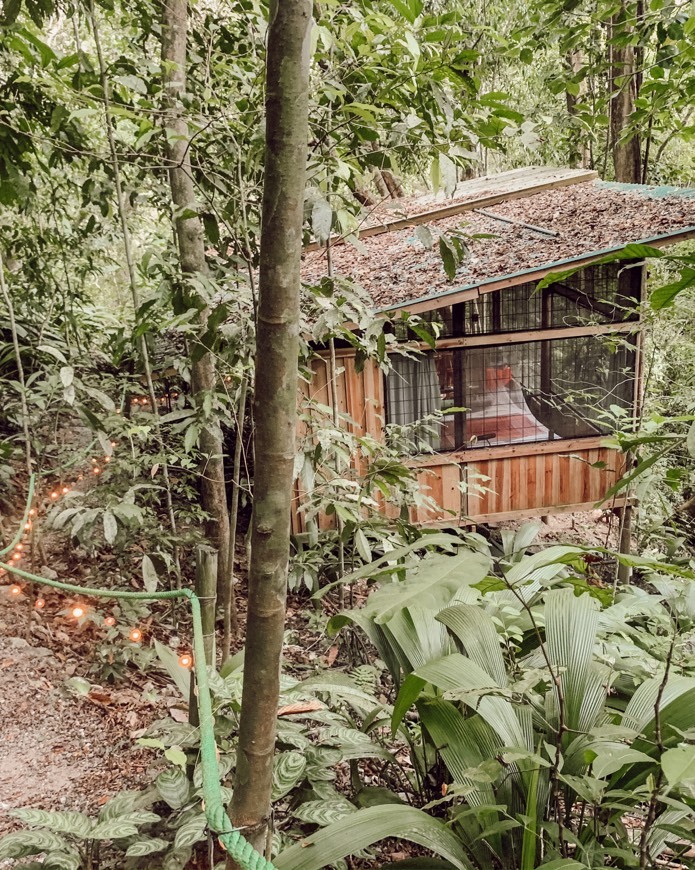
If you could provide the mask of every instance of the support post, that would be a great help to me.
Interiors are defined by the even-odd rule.
[[[619,553],[627,555],[631,554],[632,528],[632,505],[626,504],[625,506],[618,509],[619,527]],[[626,584],[630,581],[632,570],[630,566],[619,564],[618,567],[617,578],[619,583]]]
[[[206,665],[214,667],[216,663],[215,644],[215,618],[217,590],[218,551],[207,545],[198,545],[196,549],[196,562],[195,591],[201,603],[201,615]],[[193,725],[199,725],[197,701],[194,672],[192,670],[189,704],[189,722]]]

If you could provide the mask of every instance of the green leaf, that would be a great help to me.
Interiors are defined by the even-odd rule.
[[[281,852],[273,862],[277,870],[315,870],[336,862],[387,837],[395,837],[413,842],[440,855],[460,870],[473,870],[471,865],[458,839],[444,823],[415,808],[398,805],[383,805],[359,810]]]
[[[556,859],[547,863],[540,865],[539,870],[588,870],[587,865],[571,859],[564,859]]]
[[[54,851],[47,854],[41,867],[45,870],[80,870],[83,866],[82,858],[77,850],[69,851]]]
[[[426,249],[432,248],[434,244],[433,236],[431,230],[426,225],[422,224],[416,227],[415,232],[415,236]]]
[[[74,371],[73,367],[69,366],[63,366],[60,370],[60,378],[63,385],[66,388],[72,385],[74,380]]]
[[[179,767],[185,771],[188,759],[185,753],[177,746],[173,746],[165,750],[164,754],[165,758],[175,765]]]
[[[443,233],[439,238],[439,249],[445,273],[449,281],[453,281],[456,275],[458,264],[458,252],[448,238]]]
[[[113,544],[116,539],[118,531],[118,524],[114,514],[110,511],[105,511],[103,515],[103,527],[105,540],[109,545]]]
[[[652,309],[657,311],[668,307],[674,304],[676,297],[684,290],[695,285],[695,269],[684,267],[680,278],[676,281],[656,289],[651,293],[649,301]]]
[[[335,822],[356,811],[356,807],[345,798],[330,800],[305,801],[293,810],[294,817],[304,822],[318,825],[324,827]]]
[[[152,788],[146,791],[138,791],[132,790],[120,792],[108,801],[103,807],[99,815],[99,820],[104,821],[130,814],[152,804],[157,795]]]
[[[695,745],[688,745],[667,750],[661,757],[661,765],[665,776],[669,783],[672,787],[681,783],[695,779]]]
[[[143,838],[137,840],[129,846],[126,852],[126,857],[143,857],[169,848],[170,842],[160,838]]]
[[[174,843],[175,849],[185,849],[204,839],[206,835],[207,821],[204,813],[199,813],[190,818],[178,828]]]
[[[414,604],[424,608],[438,609],[448,604],[455,593],[463,586],[472,586],[485,578],[490,566],[490,560],[488,556],[478,552],[466,550],[451,556],[436,553],[426,555],[418,564],[416,570],[410,571],[407,580],[386,584],[371,594],[364,610],[377,624],[383,624],[396,612]]]
[[[142,561],[142,567],[143,583],[144,587],[147,592],[155,592],[158,584],[158,576],[152,560],[148,555],[144,555]]]
[[[188,801],[189,797],[190,785],[185,773],[177,768],[171,768],[158,775],[155,781],[155,785],[163,800],[173,809],[181,809]]]
[[[88,839],[94,826],[93,821],[83,814],[78,812],[51,812],[33,809],[19,809],[12,811],[12,815],[19,819],[30,827],[41,827],[55,832],[73,835],[82,839]]]
[[[440,611],[435,618],[452,631],[459,640],[465,654],[488,673],[499,686],[506,686],[508,681],[506,669],[498,635],[491,617],[479,607],[473,605],[459,604]]]
[[[318,198],[313,202],[311,217],[312,229],[319,242],[326,242],[330,237],[333,214],[332,209],[328,201],[323,198]]]
[[[98,840],[110,840],[128,837],[138,833],[138,825],[127,816],[123,816],[102,821],[97,824],[93,829],[91,833],[91,838]]]
[[[178,660],[178,656],[174,651],[164,644],[155,639],[154,644],[157,654],[165,669],[181,693],[185,701],[188,702],[190,697],[190,689],[191,673],[188,669],[181,667]]]
[[[284,796],[302,780],[306,769],[307,761],[305,755],[295,751],[289,751],[278,754],[275,758],[274,765],[272,791],[272,800],[275,801]]]
[[[686,439],[686,446],[691,457],[695,458],[695,421],[690,427]]]
[[[62,352],[56,348],[49,345],[39,345],[35,350],[42,352],[47,353],[66,365],[67,365],[67,360]]]
[[[13,832],[0,839],[0,859],[20,858],[44,852],[63,851],[67,848],[68,844],[62,837],[47,831],[37,830]]]

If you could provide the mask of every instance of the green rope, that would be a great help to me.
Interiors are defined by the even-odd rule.
[[[0,561],[0,568],[27,581],[85,596],[112,599],[143,600],[165,600],[184,598],[189,600],[192,614],[194,667],[197,684],[200,737],[200,758],[203,782],[204,812],[210,829],[219,835],[219,840],[231,858],[245,870],[274,870],[273,865],[244,838],[239,829],[233,827],[224,807],[220,785],[216,743],[214,735],[214,719],[206,665],[200,601],[194,592],[188,589],[173,590],[149,593],[84,587],[38,576],[12,565]],[[0,551],[0,557],[10,551],[21,537],[22,528],[26,523],[34,490],[34,479],[32,475],[25,514],[20,532],[12,544]]]

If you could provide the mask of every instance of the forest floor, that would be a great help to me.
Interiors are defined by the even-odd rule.
[[[186,715],[180,695],[164,675],[154,669],[126,668],[123,678],[111,683],[103,679],[95,665],[103,634],[97,621],[77,628],[66,612],[66,601],[56,592],[48,591],[43,609],[36,610],[33,597],[11,595],[9,585],[0,586],[0,737],[3,749],[0,755],[0,835],[19,826],[6,811],[22,806],[50,810],[77,810],[93,814],[118,790],[144,788],[156,774],[153,753],[138,746],[136,740],[154,720],[169,715],[179,719]],[[290,596],[288,607],[288,643],[286,649],[289,670],[300,677],[312,672],[319,660],[338,669],[343,663],[337,645],[321,632],[313,609],[304,596]],[[592,514],[557,515],[542,526],[536,543],[548,544],[559,542],[603,546],[616,532]],[[240,622],[243,627],[245,613],[241,607]],[[99,579],[91,574],[90,584]]]

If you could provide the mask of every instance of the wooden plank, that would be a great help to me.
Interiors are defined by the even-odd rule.
[[[595,502],[589,502],[587,503],[561,505],[555,506],[552,511],[545,507],[541,507],[530,509],[516,510],[499,513],[469,515],[469,523],[477,523],[500,522],[533,516],[537,516],[549,514],[558,514],[574,512],[589,512],[595,508]],[[628,501],[624,498],[618,498],[612,506],[619,507],[624,506]]]
[[[539,192],[583,183],[597,179],[599,173],[589,170],[564,170],[553,174],[549,178],[542,173],[538,175],[531,174],[528,179],[528,183],[490,194],[463,201],[459,201],[408,217],[386,222],[360,230],[355,234],[361,239],[398,231],[457,215],[476,209],[515,199],[527,197]],[[318,250],[326,244],[312,243],[304,247],[306,252]],[[329,241],[332,246],[346,243],[343,236],[335,236]],[[487,184],[494,184],[494,178]]]
[[[504,345],[578,337],[597,336],[615,333],[623,334],[633,332],[637,333],[640,329],[640,321],[628,321],[620,323],[602,324],[572,327],[563,327],[474,336],[466,336],[441,339],[436,342],[436,350],[466,347],[476,347]],[[424,342],[408,342],[405,346],[414,347],[423,351],[431,350],[431,346]]]
[[[590,436],[581,438],[567,439],[555,439],[551,441],[527,442],[516,444],[495,446],[483,448],[474,448],[431,455],[426,455],[408,458],[406,464],[413,467],[424,465],[432,467],[442,464],[476,462],[487,460],[495,460],[515,456],[571,452],[600,447],[606,436]]]

